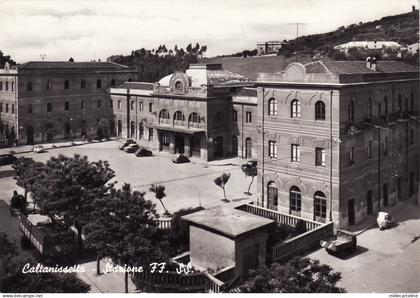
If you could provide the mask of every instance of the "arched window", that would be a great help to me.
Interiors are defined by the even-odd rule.
[[[301,193],[300,189],[296,186],[292,186],[290,190],[289,199],[290,197],[290,214],[293,214],[300,215],[301,207]]]
[[[64,89],[69,89],[70,86],[69,81],[70,80],[65,80],[64,83]]]
[[[368,109],[367,107],[368,118],[371,119],[373,118],[373,105],[372,100],[369,96],[368,101]]]
[[[351,100],[349,104],[348,113],[349,113],[348,117],[350,125],[351,124],[353,124],[354,120],[354,100]]]
[[[277,210],[278,206],[278,189],[276,184],[274,181],[270,181],[267,186],[267,195],[268,209],[270,209]]]
[[[81,80],[81,89],[85,89],[86,87],[86,81],[85,80]]]
[[[33,89],[33,85],[31,81],[30,80],[27,84],[27,91],[32,91]]]
[[[116,85],[116,80],[115,79],[111,79],[111,87],[115,87]]]
[[[271,116],[277,116],[277,100],[275,98],[271,98],[270,100],[269,98],[268,105],[268,115]]]
[[[324,102],[320,101],[317,101],[315,104],[315,120],[325,120],[325,106]]]
[[[162,109],[159,114],[159,121],[161,121],[161,119],[170,119],[170,117],[169,113],[166,109]]]
[[[8,91],[9,87],[9,83],[7,80],[5,83],[5,91]]]
[[[320,191],[316,191],[314,195],[314,220],[319,221],[325,221],[326,217],[327,202],[326,197],[324,193]]]
[[[52,82],[51,81],[47,81],[46,88],[46,90],[52,90]]]
[[[252,140],[250,138],[246,138],[245,145],[245,158],[252,158]]]
[[[291,118],[300,118],[301,116],[301,109],[300,102],[296,99],[294,99],[291,103]]]
[[[174,114],[174,121],[185,121],[185,119],[184,114],[180,111],[176,111]]]
[[[197,113],[194,112],[190,114],[189,119],[189,123],[200,123],[200,119]]]
[[[101,79],[98,79],[96,83],[96,88],[102,88],[102,84]]]

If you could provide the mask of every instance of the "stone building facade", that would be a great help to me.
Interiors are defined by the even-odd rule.
[[[416,67],[393,61],[370,62],[350,61],[319,61],[307,64],[292,63],[281,73],[260,75],[256,83],[258,87],[258,190],[261,195],[258,205],[318,221],[333,220],[338,227],[344,227],[361,222],[366,216],[393,204],[398,200],[408,199],[416,195],[419,178],[419,71]]]
[[[111,96],[116,126],[116,132],[118,136],[136,139],[141,144],[155,150],[168,152],[174,154],[183,154],[205,160],[210,160],[235,155],[239,149],[239,145],[231,143],[234,139],[233,128],[234,124],[233,115],[232,96],[240,91],[243,87],[253,85],[248,79],[240,75],[224,70],[220,64],[193,64],[186,72],[179,71],[165,77],[155,84],[138,82],[126,83],[116,88],[111,88]]]
[[[4,85],[0,89],[0,116],[5,132],[7,126],[8,134],[14,130],[18,144],[30,144],[44,142],[51,142],[55,140],[109,135],[113,131],[112,112],[110,103],[109,88],[120,84],[126,81],[136,79],[136,69],[109,62],[29,62],[20,65],[15,69],[6,68],[0,72],[0,85]]]

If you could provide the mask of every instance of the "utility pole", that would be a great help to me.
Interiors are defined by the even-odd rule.
[[[306,23],[302,23],[297,21],[298,22],[293,23],[289,23],[289,25],[296,25],[296,38],[300,37],[299,36],[299,25],[306,25]]]

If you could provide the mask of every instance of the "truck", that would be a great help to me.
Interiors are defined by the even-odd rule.
[[[71,256],[75,250],[76,244],[76,240],[73,232],[62,223],[55,219],[44,215],[36,214],[29,214],[28,216],[21,214],[20,216],[19,227],[23,235],[23,241],[21,241],[21,246],[27,239],[34,246],[42,259],[49,259],[66,256]]]
[[[357,239],[356,235],[350,232],[342,230],[337,230],[335,235],[325,240],[320,240],[320,245],[325,248],[326,251],[330,254],[338,256],[342,256],[346,253],[352,253],[356,250],[357,244]]]

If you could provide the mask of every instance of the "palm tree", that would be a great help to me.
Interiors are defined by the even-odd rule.
[[[214,179],[214,183],[221,188],[222,188],[224,195],[224,199],[221,201],[229,202],[229,200],[227,200],[225,190],[225,186],[229,180],[230,176],[230,172],[229,174],[223,173],[222,175]]]
[[[169,213],[162,201],[165,196],[166,198],[165,190],[165,186],[163,185],[158,185],[152,184],[150,187],[149,191],[153,192],[155,193],[155,197],[159,200],[165,210],[164,215],[169,216],[171,216],[171,213]]]

